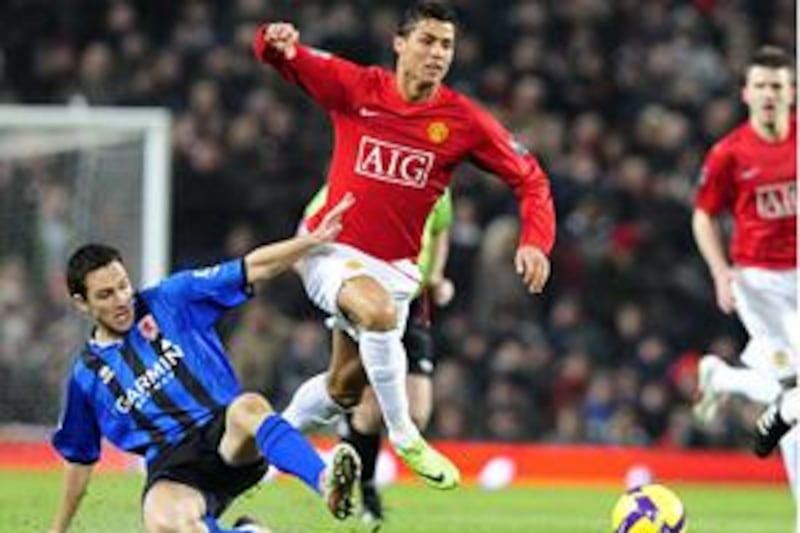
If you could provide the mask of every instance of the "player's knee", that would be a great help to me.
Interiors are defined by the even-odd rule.
[[[231,422],[235,424],[239,423],[244,420],[248,420],[253,418],[266,416],[274,411],[268,400],[258,393],[250,392],[245,392],[233,400],[228,410],[228,415]]]
[[[234,401],[234,405],[243,410],[251,414],[267,414],[272,412],[273,408],[267,399],[259,393],[251,392],[245,392],[238,396]]]
[[[170,521],[170,517],[166,513],[160,512],[158,513],[145,513],[144,520],[145,530],[149,533],[170,533],[177,530],[174,524]]]
[[[360,359],[357,356],[353,358],[345,360],[330,371],[328,375],[327,384],[329,394],[341,407],[348,409],[356,405],[360,402],[363,391],[367,381]]]
[[[364,329],[370,331],[388,331],[397,327],[397,309],[393,302],[389,301],[382,301],[380,302],[372,302],[365,307],[361,316],[361,322],[359,325]]]
[[[178,525],[170,520],[170,517],[165,514],[159,514],[158,516],[145,517],[145,528],[148,533],[175,533],[179,532]]]
[[[200,533],[207,531],[201,517],[192,509],[190,509],[177,505],[175,507],[167,508],[162,508],[145,513],[144,521],[146,529],[148,533]]]
[[[338,373],[330,375],[328,385],[328,392],[332,399],[340,406],[346,409],[352,408],[358,404],[360,400],[364,385],[363,380],[354,378],[346,373]]]
[[[338,294],[337,303],[340,309],[346,314],[348,318],[360,328],[369,331],[387,331],[395,328],[398,321],[398,313],[390,292],[381,284],[369,276],[360,276],[345,283]]]

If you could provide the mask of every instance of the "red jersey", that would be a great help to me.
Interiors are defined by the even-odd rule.
[[[500,124],[466,97],[444,86],[425,102],[411,103],[404,100],[398,90],[394,74],[380,67],[364,67],[324,52],[298,45],[296,57],[289,60],[269,47],[263,40],[262,28],[256,33],[255,54],[260,61],[271,64],[286,79],[301,86],[329,114],[334,130],[334,147],[328,178],[329,192],[326,205],[306,222],[312,230],[330,209],[348,192],[354,193],[356,204],[345,216],[344,228],[336,239],[383,260],[415,259],[419,254],[424,224],[434,204],[447,187],[458,164],[467,159],[495,174],[511,186],[519,201],[522,223],[521,244],[532,244],[549,253],[554,243],[555,217],[548,179],[536,160],[522,148]]]
[[[735,225],[731,240],[730,253],[734,263],[741,266],[754,266],[775,269],[796,268],[796,218],[797,214],[796,151],[796,123],[792,118],[788,138],[778,143],[769,143],[759,137],[748,122],[741,125],[715,144],[707,156],[701,175],[695,203],[696,207],[712,215],[726,209],[734,215]]]

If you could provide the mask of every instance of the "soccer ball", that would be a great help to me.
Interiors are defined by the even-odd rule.
[[[678,496],[668,488],[657,484],[648,484],[630,490],[619,498],[612,512],[613,533],[689,533],[683,505]]]

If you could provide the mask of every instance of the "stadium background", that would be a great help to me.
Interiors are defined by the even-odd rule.
[[[756,46],[769,41],[795,53],[795,3],[790,0],[680,0],[466,1],[456,1],[463,23],[449,84],[487,105],[541,160],[551,177],[558,215],[558,241],[553,256],[553,276],[544,297],[526,296],[511,266],[516,231],[514,199],[502,185],[467,167],[459,170],[454,184],[455,216],[448,273],[458,288],[456,301],[437,315],[436,332],[440,362],[435,381],[436,410],[429,434],[439,438],[654,446],[659,448],[744,447],[755,410],[727,408],[710,429],[694,426],[689,411],[697,357],[707,349],[733,359],[745,338],[736,321],[716,311],[710,280],[691,240],[689,221],[693,183],[705,149],[742,117],[738,73]],[[300,27],[304,41],[361,62],[392,64],[389,43],[402,2],[220,0],[194,1],[9,0],[0,4],[0,20],[13,22],[0,31],[0,102],[167,106],[173,114],[172,267],[194,266],[242,253],[254,244],[291,235],[304,205],[322,181],[332,138],[324,116],[310,101],[253,60],[249,46],[258,21],[288,18]],[[0,163],[0,208],[10,214],[15,191],[25,190],[50,223],[25,228],[23,254],[0,248],[0,422],[6,437],[55,423],[63,374],[80,332],[63,326],[71,311],[59,284],[58,266],[74,243],[50,238],[43,231],[59,231],[59,214],[67,200],[60,176],[43,167],[21,182]],[[286,275],[260,293],[257,299],[222,325],[235,364],[248,388],[260,390],[282,407],[302,379],[326,366],[326,334],[294,275]],[[11,231],[13,221],[3,219],[2,232]]]

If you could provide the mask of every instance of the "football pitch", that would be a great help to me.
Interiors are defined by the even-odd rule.
[[[583,533],[610,533],[609,516],[618,491],[608,488],[549,487],[545,485],[488,492],[472,487],[441,493],[420,485],[401,485],[388,488],[385,493],[388,520],[380,532],[387,533],[457,532],[462,533]],[[671,485],[682,498],[688,511],[689,531],[696,533],[785,533],[792,530],[794,515],[788,488],[772,486]],[[239,514],[246,513],[263,520],[277,533],[366,532],[357,521],[337,522],[328,516],[321,502],[298,482],[283,479],[276,482],[267,483],[245,495],[222,518],[226,526]],[[61,482],[60,473],[18,472],[0,471],[0,533],[45,532],[56,504]],[[138,474],[96,474],[72,530],[77,533],[124,533],[140,531],[139,502],[142,477]]]

